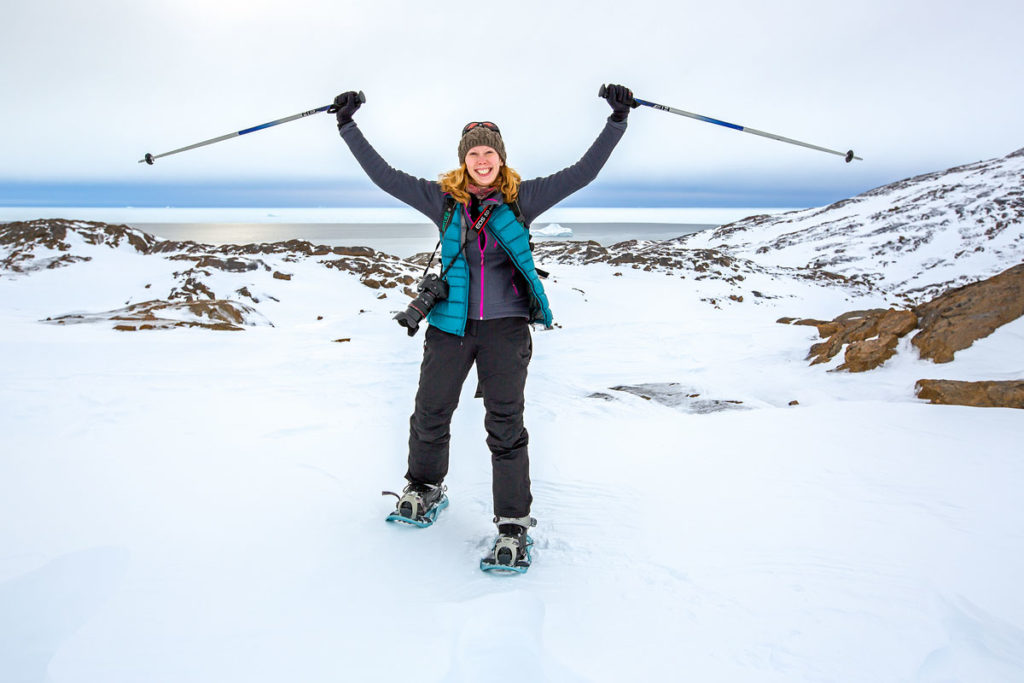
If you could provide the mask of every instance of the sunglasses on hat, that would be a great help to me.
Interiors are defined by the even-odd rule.
[[[476,121],[469,123],[463,128],[462,133],[463,136],[475,128],[481,126],[497,133],[500,135],[500,130],[497,125],[489,121]]]

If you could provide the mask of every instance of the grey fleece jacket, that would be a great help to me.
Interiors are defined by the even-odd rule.
[[[517,285],[515,271],[509,258],[496,242],[488,239],[485,229],[479,242],[468,246],[464,253],[469,263],[470,281],[469,317],[475,319],[489,319],[505,317],[528,317],[527,295],[523,287]],[[527,180],[520,184],[518,202],[527,226],[548,209],[594,180],[626,130],[626,122],[614,122],[609,119],[596,140],[578,162],[549,176]],[[340,134],[367,175],[381,189],[422,213],[440,228],[444,209],[444,197],[438,182],[415,177],[391,167],[368,142],[353,121],[341,127]]]

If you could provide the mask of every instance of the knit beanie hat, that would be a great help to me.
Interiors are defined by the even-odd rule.
[[[482,145],[493,148],[499,156],[503,164],[506,163],[506,151],[500,133],[482,125],[478,125],[468,131],[462,136],[458,148],[458,156],[460,165],[464,163],[468,151],[474,147]]]

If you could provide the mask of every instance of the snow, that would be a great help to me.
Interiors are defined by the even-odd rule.
[[[776,324],[780,316],[828,316],[887,303],[887,298],[781,278],[755,284],[775,297],[713,307],[721,283],[606,265],[553,265],[547,288],[560,328],[536,332],[526,400],[535,499],[534,566],[526,576],[496,577],[480,573],[477,562],[491,542],[490,471],[481,407],[468,380],[453,425],[450,507],[429,530],[397,528],[382,522],[394,502],[378,492],[402,486],[408,425],[422,347],[390,318],[405,298],[363,287],[354,275],[283,255],[259,257],[293,280],[276,280],[265,273],[215,273],[206,283],[227,293],[244,281],[259,291],[257,310],[273,324],[230,333],[193,329],[124,333],[107,324],[53,325],[37,321],[72,311],[109,311],[165,290],[180,262],[77,241],[72,252],[93,259],[53,270],[0,275],[0,656],[0,680],[14,682],[261,681],[528,680],[571,681],[1018,681],[1024,678],[1024,510],[1019,503],[1024,467],[1016,446],[1024,429],[1022,411],[925,405],[913,397],[920,378],[1017,379],[1024,377],[1022,320],[1006,325],[942,366],[919,360],[908,342],[880,369],[855,376],[806,365],[814,328]],[[685,400],[691,394],[728,405],[704,414]],[[638,384],[665,393],[655,401],[616,388]]]
[[[687,248],[716,247],[728,249],[732,254],[777,266],[796,267],[810,265],[847,276],[865,276],[883,290],[906,292],[915,288],[928,292],[934,285],[967,284],[956,279],[992,276],[1021,261],[1024,256],[1024,233],[1020,228],[1024,210],[1019,193],[1024,172],[1024,155],[1011,155],[897,182],[825,208],[789,212],[770,221],[751,219],[713,231],[703,231],[684,238]]]

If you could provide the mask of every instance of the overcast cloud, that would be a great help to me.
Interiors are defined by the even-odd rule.
[[[356,119],[372,143],[395,167],[431,179],[456,163],[457,135],[465,121],[488,118],[501,125],[511,164],[526,177],[548,174],[576,160],[597,134],[609,110],[595,95],[601,82],[623,82],[642,98],[837,149],[853,148],[865,161],[847,165],[839,158],[641,107],[630,116],[630,129],[601,176],[608,187],[634,184],[673,188],[846,188],[859,191],[907,176],[1008,153],[1024,146],[1021,124],[1024,4],[1018,0],[813,2],[805,1],[702,3],[642,0],[570,2],[528,0],[505,3],[309,0],[280,3],[261,0],[16,0],[6,3],[0,33],[4,54],[0,75],[4,104],[0,111],[0,181],[201,182],[366,183],[336,131],[332,116],[320,115],[158,161],[153,168],[135,163],[147,152],[158,153],[328,103],[338,91],[361,88],[369,98]]]

